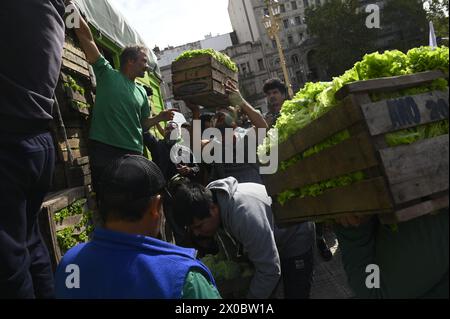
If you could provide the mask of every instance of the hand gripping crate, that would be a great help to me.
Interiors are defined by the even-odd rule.
[[[237,73],[227,68],[209,55],[203,55],[187,59],[183,59],[172,63],[172,73],[173,91],[175,99],[180,100],[188,101],[195,104],[210,108],[229,106],[228,98],[225,92],[224,84],[229,80],[237,85],[238,79]]]
[[[405,221],[448,207],[449,195],[449,138],[448,134],[418,141],[409,145],[390,147],[385,143],[385,135],[399,130],[449,119],[448,87],[445,92],[439,91],[372,102],[369,94],[394,92],[403,89],[416,87],[446,76],[438,70],[410,75],[356,82],[345,86],[336,94],[340,104],[301,130],[279,146],[279,163],[296,155],[340,132],[347,130],[351,133],[351,138],[311,156],[303,159],[284,171],[278,171],[275,175],[266,175],[265,182],[269,193],[274,199],[273,210],[277,224],[289,224],[307,220],[324,220],[350,214],[377,214],[383,223],[395,223]],[[281,206],[275,199],[283,190],[295,189],[359,171],[365,172],[366,179],[348,186],[331,189],[316,197],[293,198]]]

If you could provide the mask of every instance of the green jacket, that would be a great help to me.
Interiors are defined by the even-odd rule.
[[[436,214],[428,215],[406,222],[398,224],[398,229],[394,230],[390,227],[380,224],[375,216],[369,222],[359,226],[346,228],[339,225],[334,228],[336,233],[342,253],[342,259],[349,283],[357,298],[449,298],[449,279],[448,275],[449,265],[449,213],[448,208]],[[366,287],[366,279],[375,272],[365,267],[373,263],[379,267],[379,288],[370,289]]]

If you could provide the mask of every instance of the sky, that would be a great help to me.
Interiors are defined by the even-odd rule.
[[[220,34],[228,33],[232,31],[232,27],[228,14],[228,0],[110,0],[110,3],[122,13],[133,28],[135,28],[144,39],[147,45],[152,49],[156,45],[163,49],[169,45],[176,46],[204,39],[205,35],[210,33],[214,36]]]

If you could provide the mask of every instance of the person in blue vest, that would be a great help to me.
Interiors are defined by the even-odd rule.
[[[94,299],[219,299],[220,295],[215,285],[215,281],[207,267],[197,260],[195,250],[183,248],[156,239],[160,231],[160,222],[162,211],[162,196],[165,185],[164,177],[156,164],[139,155],[126,155],[110,163],[99,181],[104,189],[99,200],[100,213],[105,221],[104,228],[95,228],[91,242],[78,245],[67,252],[58,266],[55,277],[57,298]]]

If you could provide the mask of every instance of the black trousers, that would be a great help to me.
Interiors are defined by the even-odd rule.
[[[285,299],[308,299],[310,296],[311,288],[313,281],[313,268],[314,262],[313,251],[312,248],[304,254],[294,257],[285,259],[281,259],[281,272],[284,288]]]
[[[113,161],[125,155],[142,155],[142,153],[135,152],[130,150],[122,149],[93,140],[89,140],[89,154],[92,184],[94,190],[97,194],[97,198],[99,198],[99,194],[101,191],[100,182],[103,172],[108,165]]]
[[[54,283],[51,265],[47,248],[42,240],[39,229],[38,216],[42,202],[51,184],[55,159],[53,141],[50,133],[45,133],[33,135],[16,135],[0,133],[0,298],[54,298]]]

